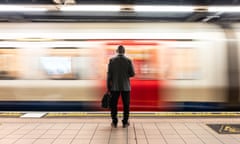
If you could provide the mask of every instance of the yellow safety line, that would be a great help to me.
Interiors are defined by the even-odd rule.
[[[236,117],[240,116],[240,113],[238,112],[202,112],[166,112],[154,112],[152,113],[130,113],[130,116],[141,117],[232,117]],[[85,112],[81,112],[79,113],[49,113],[44,117],[82,117],[86,116],[91,117],[106,116],[110,116],[110,114],[109,112],[103,113],[97,113]],[[122,112],[121,114],[120,112],[119,116],[123,116]]]
[[[23,115],[23,113],[0,113],[0,117],[17,117]]]
[[[129,114],[131,115],[129,116],[138,117],[240,117],[240,112],[152,112],[148,113],[140,112],[133,112]],[[69,112],[63,113],[65,112],[53,113],[55,112],[51,113],[51,112],[47,114],[46,113],[45,117],[105,117],[110,116],[110,112],[88,112]],[[25,113],[11,112],[2,112],[1,114],[0,112],[0,117],[19,117]],[[119,116],[123,116],[123,113],[119,113]]]
[[[134,113],[130,113],[130,116],[137,117],[240,117],[240,112],[163,112],[141,113],[136,113],[132,112]],[[101,117],[110,116],[110,112],[106,112],[100,113],[102,112],[96,113],[87,112],[67,113],[63,113],[59,112],[61,113],[49,113],[44,117],[87,117]],[[24,114],[25,113],[18,113],[12,112],[14,113],[9,112],[3,113],[5,112],[1,113],[0,112],[0,117],[7,117],[20,116]],[[123,114],[119,112],[119,116],[123,116]]]

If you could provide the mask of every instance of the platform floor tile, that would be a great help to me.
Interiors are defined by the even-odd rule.
[[[206,125],[209,124],[240,124],[240,118],[179,118],[144,118],[130,118],[130,126],[127,128],[123,128],[120,122],[117,128],[113,128],[110,126],[111,120],[108,118],[87,118],[81,117],[83,118],[0,118],[0,144],[240,144],[240,134],[219,134]]]

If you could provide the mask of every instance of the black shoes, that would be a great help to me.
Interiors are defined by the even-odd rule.
[[[117,119],[113,119],[111,125],[112,127],[117,128],[118,119],[117,121]]]
[[[117,123],[112,122],[111,125],[113,128],[117,128]]]
[[[121,127],[125,128],[129,126],[131,124],[127,121],[122,120],[124,121],[122,121],[123,126]]]
[[[124,128],[126,128],[131,124],[127,121],[122,120],[122,127]],[[113,128],[117,128],[117,125],[118,121],[117,120],[113,120],[111,124],[111,125]]]
[[[123,123],[123,128],[125,128],[129,126],[130,124],[129,123],[125,123],[124,125]]]

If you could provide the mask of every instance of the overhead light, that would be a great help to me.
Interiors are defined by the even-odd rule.
[[[120,11],[120,7],[121,9],[120,5],[62,5],[60,8],[61,11]]]
[[[47,11],[47,8],[41,7],[27,6],[13,5],[0,5],[0,12],[14,12],[29,11],[35,11],[40,12]]]
[[[232,13],[236,12],[240,12],[240,6],[212,6],[208,8],[208,11],[211,12],[232,12]]]
[[[74,0],[53,0],[54,3],[59,4],[76,4],[76,1]]]
[[[194,7],[190,6],[158,6],[148,5],[146,6],[134,6],[134,11],[139,12],[192,12],[194,11]]]

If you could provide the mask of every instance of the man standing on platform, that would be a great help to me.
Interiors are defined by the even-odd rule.
[[[121,94],[123,105],[123,109],[124,111],[122,123],[124,128],[129,126],[129,121],[128,123],[129,115],[130,93],[131,89],[130,82],[129,78],[134,76],[135,74],[134,70],[133,65],[130,59],[124,55],[125,53],[125,49],[121,44],[116,50],[117,54],[118,55],[110,59],[108,66],[107,79],[107,86],[109,93],[110,91],[112,96],[111,101],[111,115],[112,121],[111,125],[116,128],[117,126],[118,121],[117,114],[117,106],[119,97]]]

